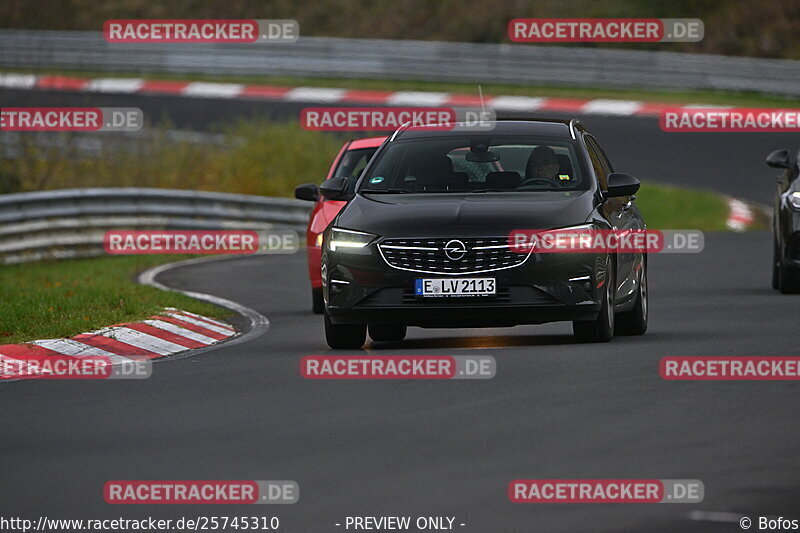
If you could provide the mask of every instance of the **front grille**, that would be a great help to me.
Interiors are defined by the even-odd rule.
[[[514,252],[508,245],[508,237],[459,238],[389,239],[382,241],[379,245],[380,252],[387,264],[395,268],[424,273],[462,275],[512,268],[520,265],[526,261],[528,254]],[[465,251],[463,254],[451,252],[449,257],[446,251],[447,246],[458,248],[462,243]]]

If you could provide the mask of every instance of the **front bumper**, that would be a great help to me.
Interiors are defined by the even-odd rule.
[[[525,263],[516,267],[472,274],[463,277],[491,277],[496,279],[497,295],[492,297],[418,298],[414,293],[415,280],[419,278],[454,278],[449,275],[400,270],[387,264],[374,243],[365,248],[335,253],[324,249],[322,260],[322,281],[327,313],[333,323],[400,323],[411,326],[430,327],[485,327],[595,319],[600,307],[600,294],[597,285],[605,280],[606,256],[601,254],[565,254],[559,253],[531,254]]]

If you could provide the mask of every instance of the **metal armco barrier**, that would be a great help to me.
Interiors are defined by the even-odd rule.
[[[310,203],[297,200],[238,194],[151,188],[84,188],[8,194],[0,195],[0,264],[20,263],[40,260],[95,256],[104,254],[103,237],[107,230],[133,229],[138,230],[253,230],[266,232],[273,229],[290,229],[300,232],[304,231],[310,210]]]
[[[788,95],[800,95],[800,60],[764,59],[669,52],[509,44],[474,44],[470,43],[304,37],[292,44],[248,45],[232,44],[112,44],[105,41],[100,32],[80,32],[0,29],[0,67],[9,68],[44,69],[80,69],[94,71],[150,73],[193,73],[213,75],[277,75],[348,78],[402,79],[590,87],[702,89],[752,91]]]

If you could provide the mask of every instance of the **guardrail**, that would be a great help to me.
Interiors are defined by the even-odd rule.
[[[516,44],[483,44],[421,41],[301,37],[296,43],[247,45],[231,44],[108,44],[99,32],[80,32],[2,29],[0,33],[0,66],[7,68],[44,69],[77,69],[121,72],[226,75],[304,76],[315,77],[396,79],[591,87],[705,89],[750,91],[800,96],[800,61],[667,52]]]
[[[310,203],[297,200],[238,194],[151,188],[85,188],[8,194],[0,195],[0,264],[10,264],[42,260],[104,255],[103,238],[106,231],[116,229],[184,230],[201,229],[211,230],[234,229],[266,232],[277,229],[288,229],[304,232],[310,210]]]

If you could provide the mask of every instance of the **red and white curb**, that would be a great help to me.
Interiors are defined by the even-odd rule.
[[[729,229],[733,231],[744,231],[754,223],[755,219],[755,215],[750,206],[746,203],[736,199],[731,198],[728,200],[729,214],[726,224]]]
[[[142,358],[155,359],[194,349],[206,347],[220,342],[236,335],[234,327],[225,322],[174,308],[165,308],[163,313],[140,322],[119,324],[69,338],[39,340],[21,344],[0,345],[0,380],[18,378],[24,373],[28,377],[50,373],[48,362],[63,358],[107,357],[114,366]],[[14,371],[5,372],[4,368],[14,368]],[[24,366],[24,372],[19,371],[20,366]]]
[[[536,111],[617,116],[658,116],[664,109],[697,108],[698,104],[661,103],[608,99],[578,99],[518,96],[485,96],[483,102],[479,96],[438,92],[410,91],[381,91],[310,87],[288,87],[209,82],[197,82],[141,79],[137,78],[83,78],[60,76],[21,74],[0,74],[0,88],[17,89],[79,91],[108,94],[137,94],[164,95],[205,98],[263,100],[290,102],[308,102],[332,104],[347,104],[433,107],[484,106],[502,112],[523,112]]]

